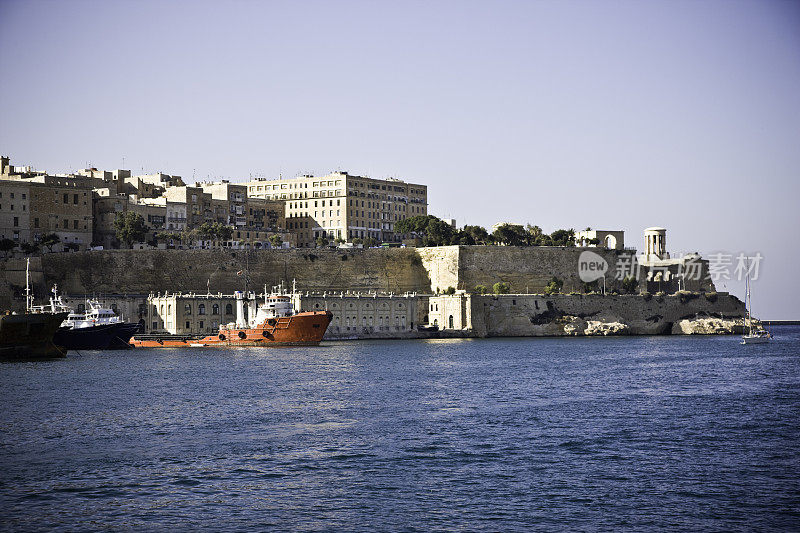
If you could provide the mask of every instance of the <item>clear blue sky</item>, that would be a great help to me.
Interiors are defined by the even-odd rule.
[[[768,318],[798,318],[800,132],[800,2],[779,1],[561,2],[54,2],[1,0],[0,5],[0,151],[16,162],[59,173],[87,166],[130,169],[242,181],[253,175],[321,174],[337,169],[378,177],[393,176],[428,184],[431,213],[488,226],[499,220],[530,222],[551,231],[559,227],[625,229],[627,243],[641,248],[643,227],[665,225],[671,251],[763,253],[761,277],[754,285],[755,314]],[[718,286],[741,294],[737,283]]]

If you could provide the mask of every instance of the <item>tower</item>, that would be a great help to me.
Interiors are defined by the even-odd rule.
[[[669,259],[669,255],[666,250],[666,229],[659,227],[651,227],[644,230],[645,245],[644,252],[645,259]]]

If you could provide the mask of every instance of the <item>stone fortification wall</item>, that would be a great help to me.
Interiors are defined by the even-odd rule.
[[[431,322],[436,321],[440,327],[458,332],[468,330],[470,336],[534,336],[640,334],[734,333],[740,326],[744,309],[743,303],[737,297],[724,293],[715,294],[680,293],[666,296],[620,295],[555,295],[551,296],[521,294],[499,295],[460,295],[431,297],[429,304]]]
[[[554,276],[563,281],[562,293],[584,292],[584,283],[579,279],[578,258],[588,248],[475,246],[446,246],[448,247],[338,250],[266,250],[246,252],[239,250],[118,250],[47,254],[30,260],[36,298],[46,297],[52,284],[58,284],[63,293],[82,295],[120,293],[146,294],[152,292],[207,292],[207,282],[211,292],[231,293],[244,287],[244,279],[236,273],[247,270],[250,275],[249,288],[256,290],[296,279],[298,289],[313,291],[366,291],[435,293],[451,287],[472,291],[478,284],[491,288],[496,282],[507,282],[514,293],[541,293]],[[25,259],[8,259],[0,263],[3,271],[0,280],[0,307],[18,309],[24,305]],[[607,293],[620,288],[615,271],[623,251],[589,248],[607,261],[606,284]],[[596,281],[595,290],[602,290],[602,283]]]
[[[578,259],[582,251],[588,250],[603,257],[607,261],[606,286],[608,291],[618,288],[619,283],[615,278],[617,260],[623,251],[598,248],[564,247],[456,246],[430,248],[419,248],[418,252],[430,277],[432,292],[443,291],[450,287],[470,291],[478,285],[484,285],[490,289],[496,282],[507,282],[514,293],[541,293],[554,276],[563,281],[563,292],[582,291],[585,284],[579,279]]]
[[[47,254],[31,259],[31,269],[37,299],[46,298],[53,284],[58,284],[61,292],[71,294],[133,293],[206,291],[208,283],[212,292],[231,293],[244,287],[244,277],[237,272],[249,271],[251,289],[260,290],[266,285],[270,287],[283,281],[289,284],[296,278],[298,288],[306,290],[413,292],[430,292],[430,281],[416,250],[407,249],[328,250],[268,250],[247,252],[239,250],[118,250]],[[0,307],[18,309],[25,306],[20,291],[25,289],[25,259],[11,259],[1,262],[3,273],[0,283]]]

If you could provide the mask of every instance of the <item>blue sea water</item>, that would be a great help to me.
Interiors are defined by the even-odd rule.
[[[240,530],[333,531],[366,530],[414,531],[649,530],[796,530],[800,528],[800,327],[778,327],[772,345],[740,346],[736,337],[668,337],[444,340],[328,343],[316,348],[149,350],[72,354],[62,361],[0,364],[0,528],[4,530]]]

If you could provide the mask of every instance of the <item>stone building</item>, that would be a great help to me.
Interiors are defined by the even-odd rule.
[[[607,249],[624,250],[624,231],[618,230],[596,230],[588,229],[575,232],[575,242],[577,246],[586,247],[602,247]]]
[[[387,338],[417,336],[419,326],[426,321],[427,296],[414,293],[408,293],[397,295],[389,293],[375,293],[325,292],[321,293],[301,292],[294,296],[294,307],[303,311],[331,310],[333,318],[324,338]]]
[[[8,238],[14,239],[16,230],[16,240],[22,241],[39,242],[45,234],[56,234],[60,240],[60,244],[54,246],[54,250],[73,248],[79,250],[86,249],[91,245],[93,227],[92,204],[92,191],[90,178],[71,176],[55,176],[44,174],[13,174],[3,173],[0,182],[0,191],[5,191],[0,212],[0,223],[3,235],[8,232]]]
[[[211,334],[217,332],[220,325],[234,322],[236,309],[234,295],[186,293],[159,293],[149,295],[147,299],[147,315],[145,320],[146,332],[151,333],[168,333],[180,335],[197,334]]]
[[[186,227],[191,228],[196,227],[206,222],[216,222],[212,205],[212,194],[204,192],[202,188],[184,185],[182,186],[172,186],[165,189],[163,195],[169,202],[186,204]]]
[[[0,239],[8,239],[19,243],[31,241],[30,208],[30,184],[10,180],[0,179]]]
[[[387,338],[409,336],[416,336],[417,328],[427,317],[426,309],[427,297],[411,293],[401,295],[370,293],[321,293],[299,292],[293,295],[294,308],[301,311],[331,310],[334,317],[326,333],[326,338]],[[166,293],[150,295],[147,300],[146,330],[153,333],[169,333],[181,335],[215,333],[221,324],[227,324],[235,321],[236,301],[233,294]],[[257,302],[263,300],[263,294],[255,296]]]
[[[203,182],[196,184],[206,193],[210,193],[214,209],[215,217],[215,221],[237,228],[242,228],[247,226],[247,218],[246,214],[247,204],[247,186],[239,184],[233,184],[226,180],[218,182]]]
[[[347,240],[373,238],[380,241],[401,242],[402,235],[395,233],[394,226],[397,221],[419,215],[427,215],[427,186],[409,183],[395,179],[383,180],[351,175],[341,170],[322,177],[302,176],[296,178],[269,180],[261,178],[246,183],[248,196],[285,202],[286,228],[296,234],[299,247],[314,247],[317,238]]]

